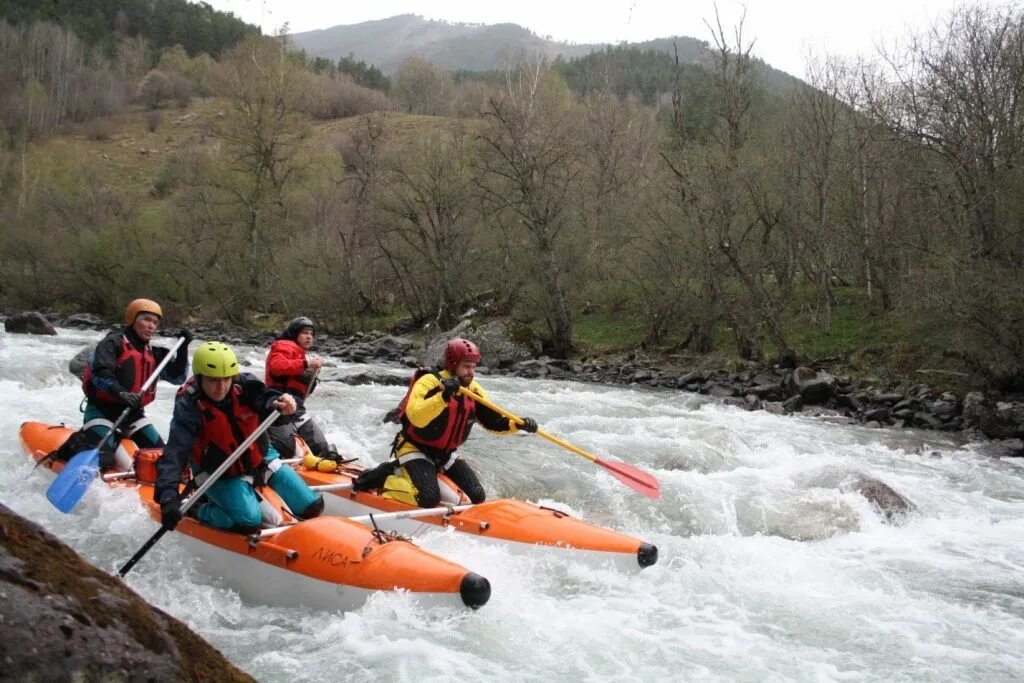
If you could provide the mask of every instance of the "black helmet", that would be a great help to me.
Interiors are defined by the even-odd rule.
[[[315,326],[313,321],[309,317],[301,316],[291,321],[285,331],[283,337],[287,339],[296,340],[298,336],[304,329],[308,328],[312,331],[315,331]]]

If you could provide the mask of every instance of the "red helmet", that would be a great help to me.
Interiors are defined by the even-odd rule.
[[[446,371],[453,372],[458,364],[463,360],[467,359],[477,363],[481,360],[481,355],[477,346],[472,342],[462,338],[454,338],[447,343],[444,352],[444,363]]]

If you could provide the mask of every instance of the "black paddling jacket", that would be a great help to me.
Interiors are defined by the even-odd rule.
[[[140,338],[129,325],[108,333],[97,345],[90,358],[83,381],[83,389],[90,401],[96,402],[101,408],[107,405],[123,408],[118,397],[119,393],[139,390],[148,377],[147,366],[150,371],[162,362],[169,352],[166,348],[152,346]],[[175,358],[161,372],[160,379],[179,385],[186,380],[188,355],[186,344],[178,348]],[[144,398],[144,403],[151,402],[155,392],[155,383]]]

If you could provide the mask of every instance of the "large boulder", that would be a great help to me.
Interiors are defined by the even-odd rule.
[[[472,323],[467,319],[461,321],[453,328],[436,336],[427,343],[420,358],[421,365],[425,367],[436,367],[442,364],[445,345],[453,338],[467,335]]]
[[[986,436],[993,439],[1008,439],[1024,437],[1024,402],[1008,401],[993,401],[987,398],[980,392],[969,392],[964,398],[961,413],[963,425],[974,426]]]
[[[438,335],[428,343],[423,352],[421,362],[426,367],[436,367],[442,364],[445,345],[454,337],[464,337],[476,343],[480,349],[482,357],[481,365],[494,368],[502,368],[534,358],[536,354],[530,343],[519,341],[518,337],[524,336],[507,323],[500,321],[493,321],[477,326],[468,320],[463,320],[454,328]]]
[[[89,564],[53,536],[0,504],[0,649],[5,679],[31,681],[254,681],[180,621],[145,602],[123,582]]]
[[[321,373],[321,379],[328,381],[338,381],[348,385],[356,386],[373,384],[383,386],[405,386],[409,384],[410,376],[401,376],[380,372],[371,371],[333,377],[323,377],[324,373]]]
[[[913,504],[882,481],[859,473],[852,481],[846,483],[842,489],[856,491],[869,501],[888,523],[897,523],[904,521],[907,514],[917,509]]]
[[[1019,438],[1024,437],[1024,403],[1016,402],[997,402],[989,409],[983,410],[978,423],[979,429],[990,438],[1002,439]]]
[[[374,348],[374,356],[378,358],[400,358],[409,353],[413,345],[412,341],[407,338],[390,335],[386,334],[375,339],[370,343]]]
[[[85,313],[78,313],[69,316],[62,321],[63,327],[97,329],[103,329],[109,325],[96,315]]]
[[[28,312],[13,315],[7,318],[4,322],[5,330],[10,333],[48,335],[52,336],[57,334],[57,330],[41,313],[35,312]]]
[[[798,367],[786,379],[784,383],[791,394],[799,395],[803,404],[812,405],[823,403],[834,395],[836,388],[836,381],[834,377],[825,372],[820,372],[804,367]]]

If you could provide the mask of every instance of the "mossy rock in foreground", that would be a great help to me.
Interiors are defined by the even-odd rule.
[[[253,681],[180,621],[150,605],[118,579],[94,567],[49,533],[0,504],[0,657],[5,679],[31,681]]]

